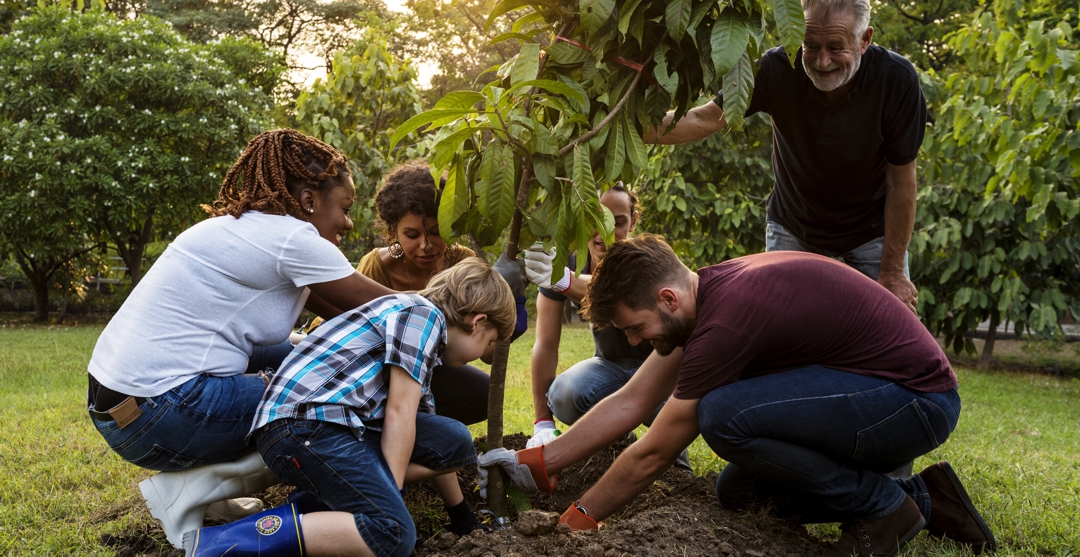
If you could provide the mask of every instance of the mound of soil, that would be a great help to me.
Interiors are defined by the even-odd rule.
[[[671,469],[619,513],[605,521],[605,527],[597,532],[570,532],[566,526],[553,527],[556,518],[600,478],[628,443],[620,442],[599,453],[560,472],[557,487],[552,493],[528,494],[532,509],[521,513],[511,510],[514,527],[484,535],[479,532],[459,538],[449,533],[436,534],[417,547],[415,553],[419,557],[466,555],[474,557],[583,555],[593,557],[634,556],[699,555],[772,557],[823,555],[827,546],[809,535],[805,528],[784,523],[765,516],[734,513],[720,509],[714,494],[716,474],[705,477],[695,477],[687,472]],[[477,473],[474,467],[459,473],[464,492],[471,506],[482,513],[486,505],[475,490]],[[527,439],[522,433],[505,437],[505,447],[523,450]],[[408,498],[412,503],[435,494],[416,489]],[[520,531],[539,532],[528,536]]]
[[[566,526],[555,526],[558,516],[599,479],[629,443],[619,441],[599,453],[560,472],[557,486],[554,492],[527,494],[530,510],[511,509],[513,527],[487,534],[476,532],[462,538],[440,530],[446,512],[433,490],[425,484],[409,489],[405,498],[422,535],[414,553],[417,557],[456,556],[485,557],[522,556],[549,557],[579,555],[590,557],[696,555],[770,557],[822,556],[828,547],[804,529],[758,514],[733,513],[720,508],[714,495],[715,473],[702,478],[672,468],[619,513],[607,519],[599,532],[570,532]],[[101,543],[114,549],[119,556],[175,557],[183,553],[172,549],[140,500],[133,508],[113,509],[102,513],[94,522],[102,522],[117,512],[130,512],[137,516],[131,527],[118,535],[102,535]],[[486,522],[491,522],[485,501],[479,498],[475,466],[458,473],[465,498]],[[255,495],[271,507],[281,505],[292,488],[281,484]],[[522,450],[528,438],[521,433],[505,437],[505,447]],[[479,452],[485,440],[475,441]],[[519,499],[518,506],[528,507]]]

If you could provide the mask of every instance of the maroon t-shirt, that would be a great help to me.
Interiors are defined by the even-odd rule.
[[[950,364],[934,338],[913,313],[889,291],[861,273],[831,258],[801,252],[779,251],[743,257],[698,270],[697,323],[686,344],[674,396],[680,399],[698,399],[714,389],[740,380],[813,365],[886,379],[918,392],[940,392],[956,387],[957,381]]]

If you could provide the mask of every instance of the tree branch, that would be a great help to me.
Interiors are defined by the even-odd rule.
[[[558,151],[561,157],[566,154],[576,146],[592,138],[607,125],[610,123],[626,104],[643,76],[643,71],[638,71],[627,90],[609,114],[594,128],[576,139]]]

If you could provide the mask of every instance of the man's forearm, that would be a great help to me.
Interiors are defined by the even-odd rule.
[[[917,192],[915,162],[900,166],[888,165],[886,174],[885,229],[880,269],[880,273],[903,273],[905,256],[912,233],[916,209],[916,196]]]
[[[545,465],[549,473],[554,473],[596,453],[622,437],[639,425],[655,407],[641,408],[626,404],[617,391],[593,407],[563,434],[550,443],[544,446],[544,457]]]
[[[670,468],[674,458],[666,459],[657,453],[648,451],[643,442],[636,442],[629,446],[595,485],[586,492],[579,501],[580,505],[587,510],[589,516],[598,521],[606,518],[631,502],[636,496],[644,491]]]
[[[671,128],[674,112],[670,111],[666,114],[661,125],[655,128],[651,127],[645,129],[643,135],[643,142],[647,144],[682,144],[703,139],[727,125],[721,108],[714,101],[710,101],[705,104],[691,109]]]

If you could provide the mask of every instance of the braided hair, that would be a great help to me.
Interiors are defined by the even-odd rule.
[[[349,178],[345,157],[332,146],[292,129],[265,131],[250,141],[237,161],[224,177],[217,200],[211,205],[201,205],[212,216],[231,215],[238,218],[245,212],[252,210],[275,215],[289,215],[304,221],[309,221],[297,198],[299,193],[305,186],[323,195]]]

